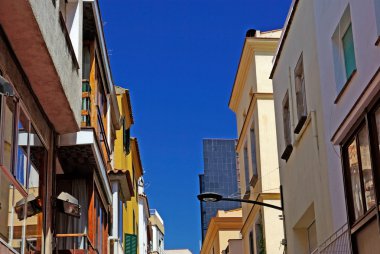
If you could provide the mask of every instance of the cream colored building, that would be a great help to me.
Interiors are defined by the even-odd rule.
[[[272,66],[272,62],[282,30],[264,32],[249,30],[247,33],[229,104],[230,109],[236,114],[238,135],[237,151],[239,156],[238,160],[242,198],[266,203],[281,207],[279,171],[273,95],[272,83],[269,77]],[[266,253],[271,254],[284,252],[281,242],[284,237],[283,232],[283,223],[280,219],[282,212],[272,208],[242,203],[243,225],[241,231],[244,253]]]
[[[230,239],[240,239],[240,230],[242,226],[242,212],[241,208],[237,209],[228,211],[218,210],[216,216],[211,218],[204,241],[203,242],[200,254],[217,254],[221,253],[227,248]]]
[[[380,59],[379,41],[380,21],[380,3],[375,0],[342,0],[338,1],[320,0],[294,0],[291,6],[272,72],[277,125],[279,155],[284,198],[287,247],[288,253],[379,253],[380,246],[378,217],[380,180],[378,170],[380,166],[379,155],[380,112],[379,105],[380,77],[379,73]]]

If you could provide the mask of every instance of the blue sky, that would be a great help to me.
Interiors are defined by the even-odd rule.
[[[126,0],[100,0],[106,38],[113,76],[115,84],[130,89],[135,123],[131,131],[139,140],[150,207],[158,210],[165,222],[165,249],[188,248],[195,254],[199,252],[199,242],[201,238],[199,201],[195,198],[199,191],[198,174],[202,172],[202,138],[237,138],[235,117],[228,107],[228,102],[238,65],[246,31],[251,28],[257,29],[262,31],[281,28],[285,20],[291,0]]]

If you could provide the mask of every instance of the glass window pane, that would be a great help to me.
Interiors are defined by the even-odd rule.
[[[29,125],[29,121],[23,111],[20,111],[20,114],[18,124],[18,130],[17,143],[18,141],[17,151],[16,164],[14,170],[14,174],[15,178],[19,181],[19,183],[26,187],[26,176],[28,164],[28,160],[29,156],[28,155]]]
[[[364,210],[363,206],[362,195],[360,180],[359,164],[358,163],[357,149],[356,140],[354,140],[350,145],[348,148],[349,167],[350,171],[351,181],[352,194],[355,217],[356,220],[359,217],[364,214]]]
[[[246,191],[247,193],[250,189],[250,178],[249,174],[248,153],[247,147],[244,147],[244,160],[245,176],[245,185]]]
[[[378,137],[379,151],[380,153],[380,107],[376,110],[375,115],[375,117],[377,133]]]
[[[353,34],[352,29],[352,25],[350,25],[347,30],[342,39],[344,58],[346,73],[346,77],[348,78],[356,68],[356,62],[354,48]]]
[[[10,170],[11,170],[12,162],[12,148],[14,136],[13,134],[14,126],[14,121],[16,105],[11,97],[7,97],[5,100],[4,116],[3,120],[4,122],[3,127],[4,127],[3,131],[4,137],[4,144],[3,150],[4,148],[3,157],[3,165]]]
[[[253,173],[253,175],[258,176],[257,166],[256,155],[256,144],[255,133],[254,129],[251,129],[250,135],[251,141],[251,158]]]
[[[42,208],[43,202],[41,188],[43,180],[43,173],[45,170],[47,152],[40,139],[37,135],[36,131],[32,127],[30,134],[29,142],[30,146],[30,165],[28,175],[28,191],[29,197],[34,197],[36,209],[40,209],[40,212],[31,216],[27,217],[26,228],[26,251],[41,251],[41,245],[43,222],[43,217]]]
[[[9,180],[5,175],[3,171],[0,170],[0,206],[1,204],[0,215],[1,220],[0,227],[0,237],[17,251],[21,252],[23,231],[24,220],[23,219],[23,213],[25,206],[25,199],[17,189],[13,186]]]
[[[365,126],[359,133],[359,136],[360,154],[362,171],[363,177],[365,197],[366,204],[367,210],[375,205],[375,195],[373,179],[371,160],[371,159],[368,136],[368,130]]]
[[[265,244],[263,230],[263,228],[261,216],[260,214],[259,217],[256,222],[255,225],[255,235],[256,249],[256,253],[259,254],[265,254]]]

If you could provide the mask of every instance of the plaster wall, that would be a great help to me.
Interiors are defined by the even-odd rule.
[[[255,52],[255,57],[254,55],[255,63],[256,63],[254,67],[255,67],[256,79],[256,88],[254,91],[258,93],[273,93],[273,89],[272,82],[269,78],[271,69],[274,52],[272,51],[268,52],[262,51],[258,51],[260,52]]]
[[[240,238],[240,234],[239,230],[229,231],[225,230],[227,231],[222,230],[224,231],[219,231],[218,234],[219,241],[218,252],[214,252],[216,253],[220,253],[227,248],[229,239],[236,239]]]
[[[284,253],[284,247],[281,243],[281,241],[284,237],[283,228],[283,221],[278,218],[282,213],[281,211],[266,207],[262,207],[263,215],[263,219],[262,219],[264,226],[264,239],[265,243],[266,253],[271,254],[280,254]],[[281,206],[281,200],[264,200],[266,203],[278,206]]]
[[[286,226],[286,233],[289,253],[305,253],[305,238],[301,229],[297,226],[309,207],[313,205],[315,217],[310,219],[305,225],[310,225],[315,218],[316,224],[318,246],[334,233],[345,221],[346,216],[343,192],[343,183],[339,164],[340,160],[337,152],[329,149],[329,143],[325,142],[326,116],[328,109],[323,108],[323,102],[320,84],[332,85],[320,79],[324,75],[320,72],[319,57],[324,54],[318,54],[316,38],[321,39],[316,32],[314,4],[321,1],[305,0],[299,3],[273,77],[274,96],[277,127],[278,153],[280,157],[285,148],[282,105],[284,97],[288,90],[289,94],[293,151],[288,161],[279,160],[281,182],[283,186]],[[302,54],[303,61],[308,118],[299,135],[292,133],[298,122],[294,80],[294,70]],[[333,214],[339,214],[340,218],[336,218]],[[319,17],[326,17],[325,13]]]
[[[276,124],[274,109],[274,103],[272,99],[268,100],[258,100],[257,103],[258,117],[258,121],[255,123],[256,127],[256,149],[259,174],[259,183],[260,183],[258,192],[268,192],[270,193],[279,192],[280,182],[279,176],[278,157],[277,149]]]
[[[279,174],[276,131],[276,122],[274,110],[274,103],[271,94],[273,92],[272,83],[269,77],[272,66],[272,60],[275,53],[273,49],[262,42],[263,51],[257,45],[254,51],[252,60],[249,64],[246,79],[238,105],[238,109],[236,115],[238,127],[239,143],[242,144],[238,147],[241,190],[243,195],[246,189],[245,184],[246,182],[244,154],[244,148],[247,147],[248,155],[249,180],[253,177],[252,150],[251,142],[255,141],[257,171],[258,171],[258,180],[254,188],[250,187],[250,200],[259,200],[263,202],[272,203],[280,206],[280,200],[263,199],[260,195],[263,193],[274,193],[274,199],[280,199],[279,189],[280,185]],[[278,216],[280,214],[278,210],[271,211],[263,210],[264,216],[263,220],[264,236],[267,247],[267,253],[279,253],[280,242],[283,238],[283,226],[281,221]],[[259,215],[260,207],[249,204],[243,203],[242,208],[244,225],[241,231],[243,238],[242,244],[245,253],[249,253],[250,248],[249,241],[249,236],[250,232],[255,232],[255,223]],[[248,128],[242,133],[244,121],[248,121]],[[248,112],[249,105],[253,99],[253,110]],[[261,94],[266,94],[264,98]],[[252,128],[255,132],[250,132]],[[254,139],[250,136],[254,134]]]
[[[380,88],[380,84],[378,82],[369,83],[377,72],[380,65],[380,48],[375,43],[379,34],[380,6],[379,1],[369,0],[358,1],[348,0],[332,1],[322,0],[315,2],[314,16],[316,17],[316,35],[318,38],[317,48],[319,52],[319,60],[321,81],[320,83],[322,96],[323,118],[324,127],[326,131],[324,137],[325,141],[333,139],[335,145],[330,142],[326,142],[327,158],[331,168],[328,176],[330,180],[331,198],[331,203],[334,204],[332,212],[334,226],[338,226],[346,223],[346,218],[340,215],[344,212],[344,192],[341,184],[336,184],[337,179],[342,179],[342,171],[339,157],[340,151],[338,145],[351,129],[351,127],[365,110],[366,106],[373,100]],[[357,72],[350,82],[346,86],[339,100],[334,103],[340,91],[337,88],[334,69],[333,52],[333,43],[331,38],[339,23],[346,8],[349,8],[350,12],[354,43]],[[347,125],[340,126],[348,116]],[[367,89],[367,91],[360,101],[360,96]],[[332,138],[337,131],[339,134],[337,138]],[[349,114],[353,108],[353,114]]]

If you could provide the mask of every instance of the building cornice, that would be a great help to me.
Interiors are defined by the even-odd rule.
[[[234,83],[229,102],[229,108],[236,113],[238,108],[239,103],[245,86],[249,71],[251,65],[255,54],[255,52],[273,52],[276,50],[278,42],[278,38],[266,38],[246,37],[244,44]]]
[[[251,119],[253,116],[253,112],[256,106],[258,100],[273,100],[273,93],[253,93],[251,97],[251,99],[246,117],[245,117],[243,125],[241,130],[239,134],[238,140],[236,148],[236,151],[239,152],[244,142],[245,137],[251,121]]]

